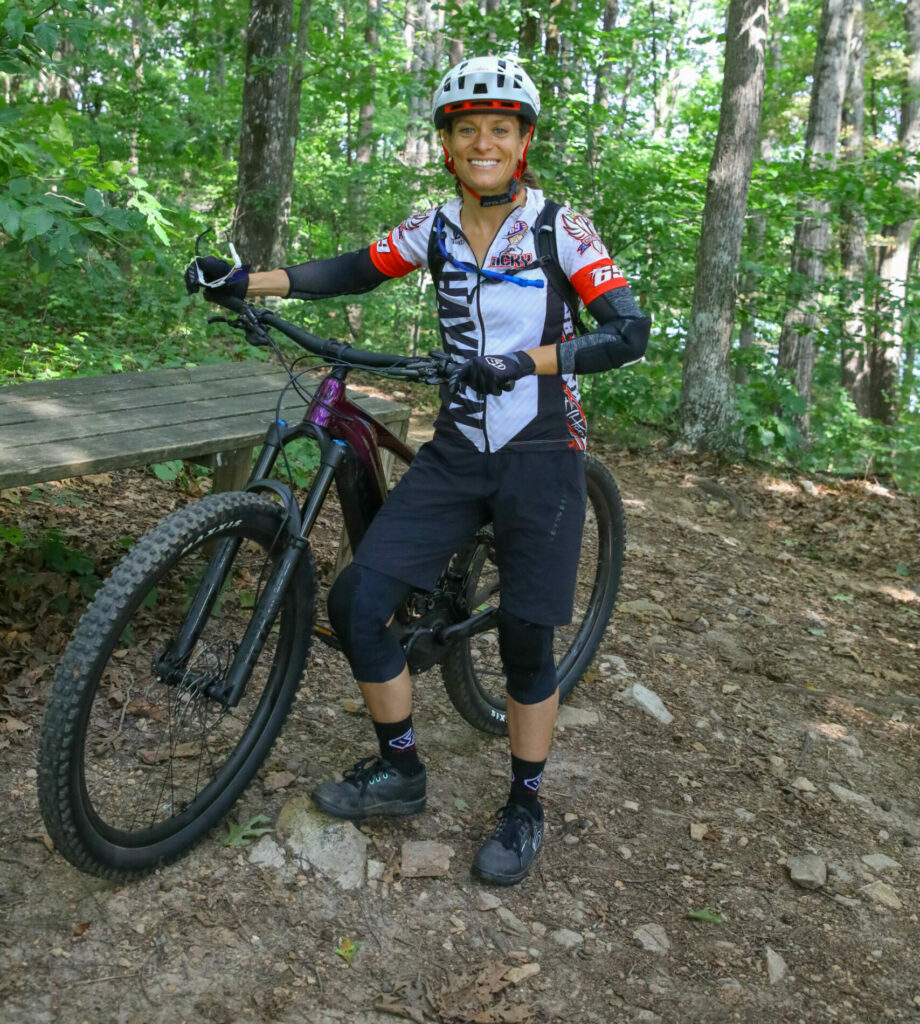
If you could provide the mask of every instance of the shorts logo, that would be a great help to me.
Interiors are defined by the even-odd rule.
[[[591,220],[585,216],[566,209],[562,215],[562,224],[567,233],[579,243],[577,249],[578,255],[583,255],[589,249],[593,249],[601,255],[606,255],[603,244]]]

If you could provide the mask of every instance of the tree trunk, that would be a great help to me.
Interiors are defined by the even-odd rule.
[[[251,0],[246,42],[246,70],[243,93],[236,208],[233,229],[239,251],[254,270],[268,269],[283,264],[282,199],[286,177],[281,169],[294,158],[288,142],[288,110],[289,70],[287,58],[291,41],[293,0]]]
[[[795,387],[806,403],[805,411],[795,416],[796,425],[806,441],[809,433],[809,412],[807,406],[810,399],[814,365],[815,330],[818,322],[817,308],[825,273],[825,256],[829,243],[829,202],[813,198],[804,202],[794,237],[789,288],[787,294],[787,307],[779,342],[779,365],[791,373]],[[806,139],[805,165],[818,176],[834,165],[839,138],[855,0],[824,0],[818,37]]]
[[[613,59],[610,50],[609,39],[615,28],[619,9],[619,0],[605,0],[603,23],[604,43],[602,48],[603,58],[597,73],[595,92],[595,102],[597,106],[606,112],[610,105],[610,85],[613,69]]]
[[[898,415],[899,379],[903,345],[903,328],[911,250],[911,241],[916,218],[910,217],[883,229],[884,242],[879,248],[879,284],[875,322],[879,325],[871,350],[871,415],[885,424],[896,423]],[[904,17],[908,44],[907,55],[907,70],[903,86],[899,138],[906,162],[920,154],[920,0],[907,0]],[[915,207],[920,188],[915,176],[902,178],[898,184],[910,207]]]
[[[305,55],[307,49],[310,13],[312,0],[300,0],[297,29],[292,60],[286,115],[286,141],[288,153],[279,172],[279,186],[281,198],[279,213],[279,246],[280,256],[279,265],[286,262],[286,253],[290,238],[290,219],[293,185],[293,174],[298,138],[304,74]]]
[[[526,3],[519,33],[519,45],[521,55],[526,57],[533,54],[538,50],[540,39],[540,23],[539,18],[530,5]]]
[[[698,448],[721,448],[730,446],[735,413],[729,360],[734,319],[735,281],[743,234],[747,197],[758,138],[765,77],[765,47],[768,17],[767,0],[730,0],[727,16],[725,63],[718,133],[708,177],[689,328],[684,358],[680,419],[682,441]]]
[[[373,142],[375,107],[376,64],[373,62],[378,51],[378,0],[367,0],[366,22],[364,35],[366,47],[365,55],[370,61],[367,68],[369,96],[359,109],[358,141],[356,159],[358,163],[367,164],[371,162]]]
[[[866,350],[865,283],[867,266],[866,217],[861,205],[851,200],[845,200],[841,208],[841,263],[845,292],[843,299],[843,332],[841,356],[841,382],[850,395],[858,412],[863,416],[869,416],[869,363]],[[857,0],[849,59],[846,99],[842,115],[843,133],[841,144],[843,160],[855,169],[860,167],[864,158],[865,69],[863,0]]]

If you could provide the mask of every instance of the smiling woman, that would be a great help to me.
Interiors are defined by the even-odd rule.
[[[484,881],[508,886],[526,877],[543,841],[543,812],[538,795],[559,701],[554,629],[571,623],[586,504],[585,444],[587,431],[575,374],[605,371],[639,359],[645,351],[650,327],[588,217],[546,201],[533,178],[526,178],[527,153],[541,107],[534,84],[515,58],[489,56],[462,61],[446,73],[434,97],[432,117],[441,135],[447,169],[457,178],[458,195],[441,206],[413,215],[368,248],[326,260],[226,279],[229,265],[219,261],[205,268],[209,281],[225,280],[218,293],[312,298],[371,290],[384,281],[427,266],[435,279],[439,323],[445,351],[463,365],[443,388],[433,441],[424,445],[374,520],[329,594],[329,612],[375,725],[381,757],[363,759],[339,781],[323,782],[312,799],[330,814],[349,819],[416,813],[426,807],[426,771],[416,748],[412,717],[412,685],[402,646],[390,626],[412,585],[430,591],[456,549],[490,522],[501,587],[497,644],[504,673],[512,782],[496,828],[477,852],[472,869]],[[555,241],[555,263],[599,325],[596,331],[575,337],[575,314],[557,284],[535,236],[548,229]]]
[[[464,114],[448,121],[441,137],[448,169],[457,176],[458,195],[464,187],[477,199],[506,195],[512,190],[512,182],[537,187],[536,178],[527,172],[525,155],[534,129],[522,118],[501,114]]]

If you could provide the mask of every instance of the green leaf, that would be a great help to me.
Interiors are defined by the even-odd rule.
[[[351,964],[361,944],[347,936],[342,936],[339,941],[335,951],[347,964]]]
[[[270,827],[265,827],[271,819],[260,813],[242,825],[232,822],[228,823],[228,834],[222,841],[224,846],[233,848],[247,846],[255,839],[274,830]]]
[[[54,223],[54,217],[50,212],[42,207],[29,207],[21,214],[22,241],[26,242],[50,231]]]
[[[36,41],[41,48],[48,54],[52,54],[57,43],[59,33],[56,27],[44,22],[42,22],[35,26],[33,33]]]
[[[852,594],[839,593],[835,595],[833,599],[840,602],[851,604],[854,602],[854,598]]]
[[[151,468],[157,478],[165,482],[172,482],[176,480],[181,473],[183,464],[180,460],[173,460],[163,463],[153,464]]]
[[[906,577],[910,576],[910,567],[906,563],[900,562],[896,567],[896,572],[899,576]]]
[[[73,145],[73,138],[64,121],[60,114],[54,114],[51,120],[49,128],[48,135],[51,139],[63,146],[72,149]]]
[[[704,923],[723,924],[725,920],[721,914],[707,907],[699,910],[691,910],[686,914],[686,918],[690,920],[699,921]]]
[[[806,632],[816,636],[826,636],[826,630],[816,627],[809,627]]]
[[[84,197],[84,201],[87,211],[94,216],[101,216],[106,209],[106,205],[102,193],[96,188],[89,187],[85,190]]]
[[[2,24],[9,35],[12,42],[17,45],[21,42],[25,34],[26,28],[24,13],[21,9],[14,6]]]

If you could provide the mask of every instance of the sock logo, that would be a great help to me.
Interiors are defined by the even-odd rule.
[[[415,746],[414,730],[411,726],[405,733],[388,741],[388,746],[401,751],[407,750]]]
[[[532,792],[537,793],[540,787],[543,772],[541,771],[538,775],[532,778],[523,780],[523,783],[526,788]]]

